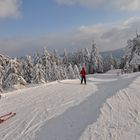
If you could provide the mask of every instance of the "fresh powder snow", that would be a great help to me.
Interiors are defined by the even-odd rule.
[[[75,80],[67,80],[52,82],[46,84],[42,84],[25,88],[1,94],[0,107],[0,115],[3,115],[9,112],[16,112],[16,116],[8,120],[0,125],[0,140],[79,140],[139,140],[140,138],[140,80],[140,72],[135,73],[119,75],[117,70],[113,70],[109,72],[104,74],[96,74],[87,76],[87,85],[81,85],[79,79]]]

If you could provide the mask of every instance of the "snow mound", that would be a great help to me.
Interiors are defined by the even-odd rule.
[[[109,74],[115,74],[119,72],[120,73],[121,73],[121,69],[113,69],[115,70],[110,70],[106,73]]]

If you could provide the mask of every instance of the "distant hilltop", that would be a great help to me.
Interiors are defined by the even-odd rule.
[[[125,48],[120,48],[122,49],[112,50],[108,51],[100,52],[101,56],[104,58],[110,57],[110,54],[112,54],[114,58],[121,59],[123,56],[125,52]]]

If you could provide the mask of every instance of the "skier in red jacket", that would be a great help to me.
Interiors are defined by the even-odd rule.
[[[82,67],[82,69],[80,73],[81,75],[81,85],[83,82],[83,78],[84,80],[85,85],[86,83],[86,72],[84,67]]]

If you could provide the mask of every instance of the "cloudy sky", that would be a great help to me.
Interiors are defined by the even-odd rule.
[[[78,48],[83,48],[88,47],[89,49],[94,41],[99,51],[112,50],[125,47],[128,39],[135,37],[136,29],[140,32],[140,0],[0,0],[0,53],[12,56],[22,56],[26,54],[32,55],[33,53],[37,51],[41,52],[44,47],[46,47],[50,50],[57,49],[60,54],[65,47],[69,51],[74,51]]]

